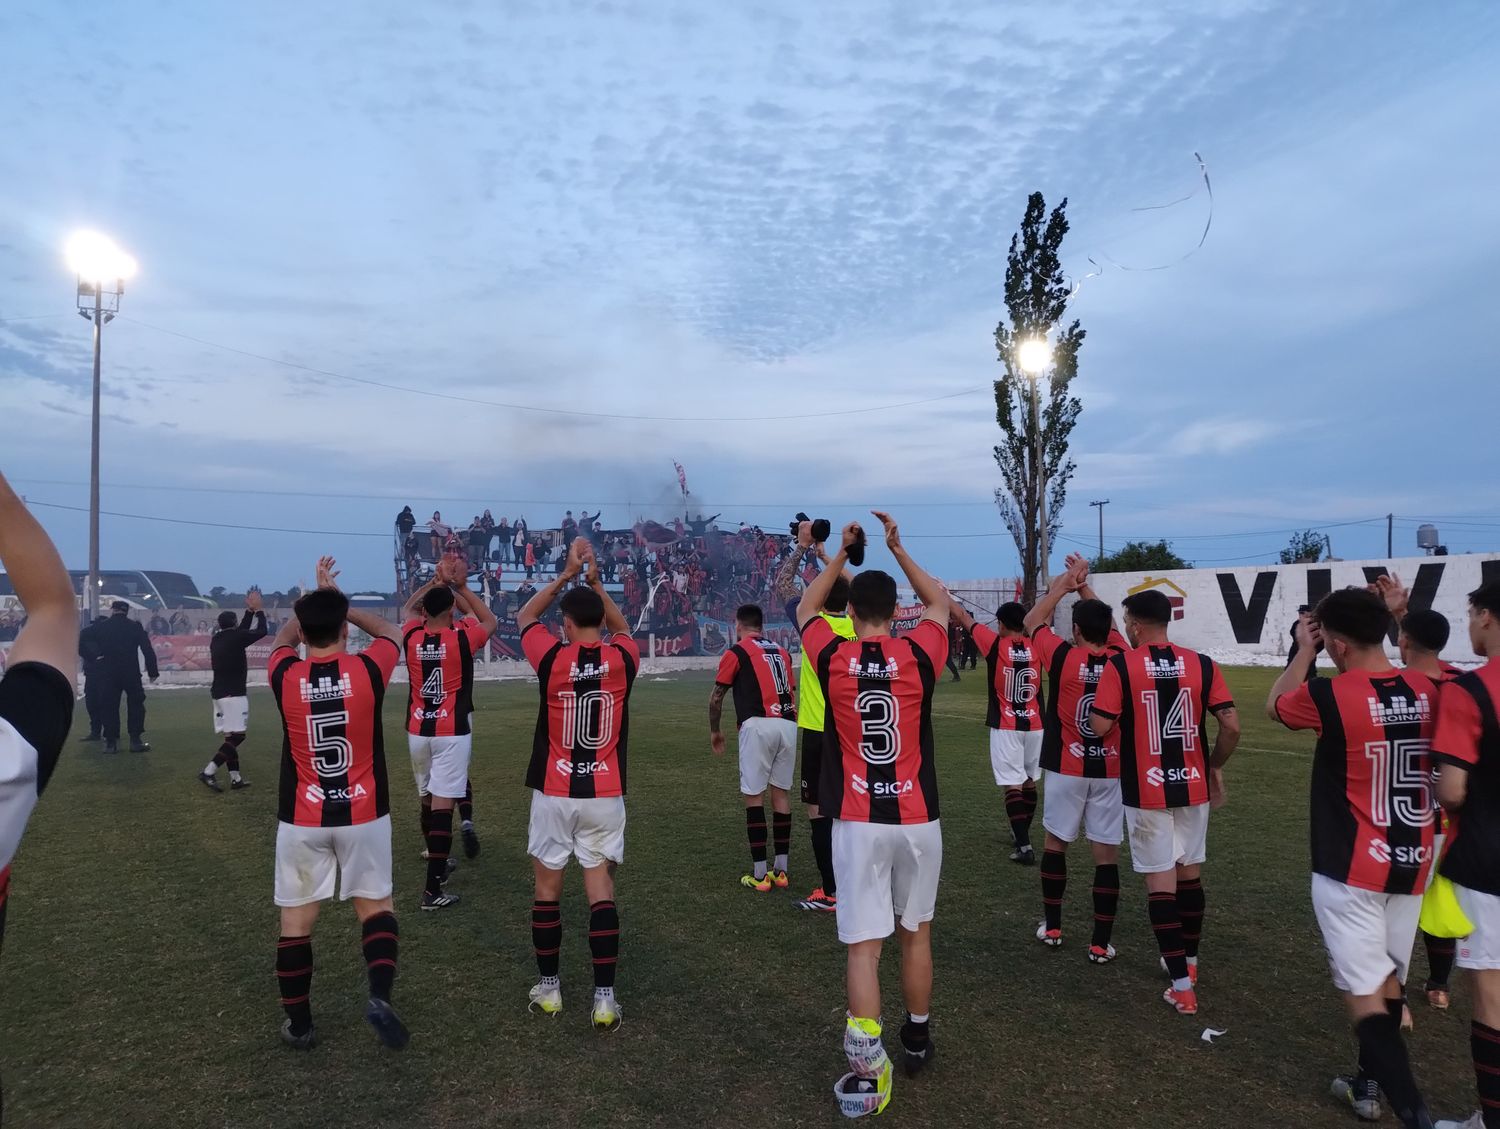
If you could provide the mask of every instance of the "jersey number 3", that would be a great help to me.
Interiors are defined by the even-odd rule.
[[[882,690],[869,690],[858,693],[854,705],[860,716],[862,736],[859,752],[866,762],[873,765],[888,764],[896,761],[901,751],[901,738],[899,728],[899,702],[891,692]]]

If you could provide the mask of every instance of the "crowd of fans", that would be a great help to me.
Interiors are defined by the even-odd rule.
[[[534,530],[525,517],[495,519],[487,509],[464,527],[445,520],[439,511],[420,524],[409,505],[396,516],[396,526],[401,562],[398,572],[403,593],[417,588],[431,572],[434,562],[445,554],[458,554],[468,562],[470,575],[482,584],[502,622],[516,611],[535,589],[536,579],[561,572],[570,543],[579,535],[593,540],[606,584],[620,586],[622,610],[633,623],[649,608],[646,623],[655,630],[691,621],[698,615],[729,621],[740,603],[760,602],[773,617],[780,613],[771,591],[776,573],[790,547],[788,536],[768,534],[758,527],[742,523],[735,529],[722,529],[717,523],[721,515],[686,514],[666,524],[641,518],[628,528],[605,528],[601,511],[566,511],[556,524]]]

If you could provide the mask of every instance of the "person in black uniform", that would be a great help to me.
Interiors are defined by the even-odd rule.
[[[220,748],[198,776],[200,782],[214,792],[223,791],[215,778],[219,765],[228,765],[231,792],[250,786],[241,776],[238,753],[248,730],[249,703],[247,683],[248,669],[247,649],[270,634],[259,591],[252,591],[247,595],[246,608],[236,627],[236,617],[232,611],[221,612],[218,618],[218,629],[210,641],[210,654],[213,677],[211,691],[214,707],[214,731],[223,738]]]
[[[97,644],[97,628],[106,621],[107,617],[97,616],[93,623],[80,632],[78,650],[81,658],[84,682],[84,698],[89,721],[89,733],[80,739],[84,742],[96,742],[101,740],[103,719],[102,698],[106,679],[101,662],[102,655]]]
[[[129,605],[123,601],[116,601],[111,605],[112,615],[104,622],[94,626],[94,638],[99,649],[104,684],[100,704],[105,753],[117,753],[120,733],[120,696],[125,695],[127,711],[126,725],[132,752],[148,752],[151,746],[144,740],[145,721],[145,694],[141,678],[140,658],[144,658],[147,675],[153,684],[158,680],[159,674],[156,656],[148,635],[140,624],[129,618]]]

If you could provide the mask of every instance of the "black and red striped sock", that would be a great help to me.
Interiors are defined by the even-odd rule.
[[[559,975],[561,932],[560,902],[554,901],[544,901],[538,900],[533,902],[532,917],[532,931],[533,945],[539,974],[543,979],[555,978]]]
[[[1456,951],[1456,939],[1436,937],[1424,931],[1422,935],[1428,959],[1429,975],[1426,984],[1427,990],[1447,989],[1455,961]]]
[[[429,830],[432,810],[431,803],[431,796],[425,794],[420,797],[419,818],[419,826],[425,848],[427,835]]]
[[[442,891],[442,884],[447,874],[447,864],[452,844],[452,820],[453,812],[451,808],[441,809],[433,808],[429,817],[429,825],[426,837],[428,854],[425,893],[436,898]]]
[[[460,821],[464,823],[471,823],[473,819],[473,796],[472,785],[471,781],[466,781],[466,789],[464,797],[457,803]]]
[[[1025,834],[1028,844],[1032,824],[1038,804],[1038,792],[1034,781],[1027,780],[1022,787],[1022,802],[1025,819]]]
[[[790,812],[773,812],[772,821],[774,854],[778,870],[785,870],[788,860],[792,822]]]
[[[373,915],[362,923],[362,947],[367,966],[370,995],[372,999],[390,1000],[396,974],[399,942],[399,931],[396,916],[391,912],[382,912]]]
[[[1044,849],[1041,860],[1040,872],[1045,921],[1047,930],[1061,930],[1063,902],[1067,879],[1067,861],[1065,852]]]
[[[1189,976],[1176,895],[1170,892],[1154,892],[1149,894],[1148,901],[1149,918],[1169,974],[1174,981],[1186,980]]]
[[[1018,788],[1007,788],[1005,792],[1005,809],[1012,833],[1015,846],[1019,848],[1029,846],[1029,832],[1030,816],[1028,815],[1022,789]]]
[[[1118,864],[1096,865],[1092,890],[1093,898],[1094,925],[1091,945],[1106,949],[1110,943],[1120,895],[1120,878]]]
[[[1188,958],[1197,958],[1201,937],[1206,901],[1205,893],[1200,878],[1178,880],[1176,896],[1185,953]]]
[[[745,810],[747,835],[752,861],[755,866],[755,875],[757,879],[764,876],[767,859],[767,833],[764,806],[747,806]]]
[[[313,974],[313,958],[312,939],[310,935],[280,937],[277,945],[276,968],[282,1006],[291,1022],[292,1035],[305,1034],[312,1025],[310,1002],[310,990]]]
[[[1471,1050],[1481,1110],[1486,1129],[1500,1129],[1500,1031],[1474,1020],[1471,1025]]]
[[[615,902],[609,900],[591,903],[589,936],[593,965],[595,988],[614,988],[620,937],[620,921]]]

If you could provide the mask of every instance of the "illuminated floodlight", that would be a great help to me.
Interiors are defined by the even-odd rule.
[[[1032,338],[1021,342],[1017,350],[1017,358],[1022,370],[1033,376],[1037,376],[1044,372],[1052,363],[1052,348],[1045,338]]]

